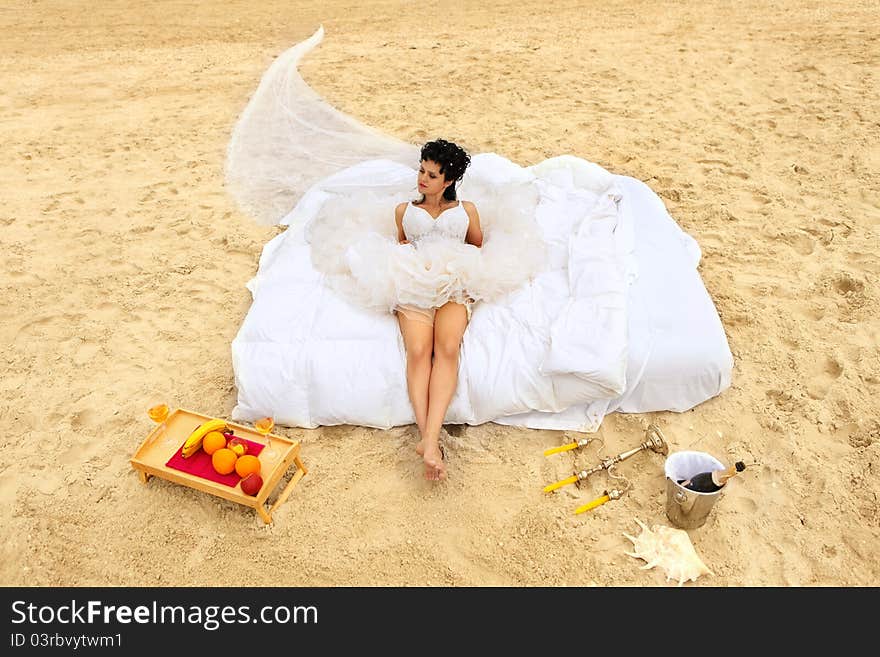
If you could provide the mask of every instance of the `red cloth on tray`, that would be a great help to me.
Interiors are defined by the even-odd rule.
[[[227,475],[221,475],[213,468],[211,456],[201,449],[185,460],[181,455],[183,444],[166,463],[167,467],[179,470],[196,476],[214,481],[232,487],[236,487],[242,478],[234,471]],[[247,444],[247,454],[258,456],[265,446],[239,436],[239,438]]]

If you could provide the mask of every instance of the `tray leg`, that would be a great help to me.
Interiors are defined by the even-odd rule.
[[[297,470],[296,471],[278,498],[270,508],[269,511],[270,514],[287,499],[296,485],[307,472],[305,467],[298,456],[293,460],[297,466]]]
[[[271,513],[271,509],[269,513],[266,512],[264,505],[261,504],[255,507],[257,512],[263,520],[265,524],[272,524]]]
[[[152,475],[149,474],[142,470],[138,470],[139,474],[139,477],[142,483],[147,484],[152,476]]]

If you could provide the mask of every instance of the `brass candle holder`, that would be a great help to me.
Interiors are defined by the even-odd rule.
[[[614,489],[607,491],[600,497],[577,509],[575,513],[582,513],[602,505],[609,501],[619,499],[630,488],[628,480],[612,471],[615,465],[627,459],[644,450],[649,450],[664,455],[668,455],[668,445],[659,427],[651,423],[646,430],[646,440],[637,447],[619,454],[611,458],[603,459],[596,466],[576,472],[571,476],[549,485],[544,488],[544,492],[551,492],[569,484],[583,480],[594,474],[603,470],[607,471],[611,477],[623,480],[625,484],[622,489]]]

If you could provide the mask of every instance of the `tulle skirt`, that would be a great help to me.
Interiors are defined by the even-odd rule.
[[[471,198],[479,212],[484,242],[480,248],[451,238],[431,235],[407,244],[398,244],[394,210],[396,204],[414,198],[407,194],[386,195],[364,191],[356,195],[339,195],[326,201],[319,212],[305,228],[313,266],[325,276],[330,287],[353,304],[376,311],[393,312],[402,306],[427,310],[439,308],[450,301],[468,306],[473,302],[498,300],[525,284],[544,267],[546,259],[545,247],[534,220],[538,196],[532,185],[506,185],[481,194],[477,188]]]

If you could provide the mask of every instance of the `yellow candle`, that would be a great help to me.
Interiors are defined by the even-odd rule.
[[[578,481],[577,474],[570,477],[549,485],[544,488],[544,492],[550,492],[557,489],[569,484],[574,483]]]
[[[575,449],[579,446],[577,442],[572,443],[557,447],[548,449],[544,451],[544,455],[547,456],[558,453]]]
[[[582,506],[577,508],[574,513],[579,514],[585,512],[602,505],[610,500],[610,496],[606,494]]]

